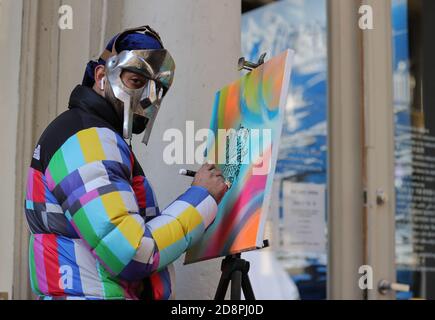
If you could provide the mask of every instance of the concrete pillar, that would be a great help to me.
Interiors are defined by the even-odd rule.
[[[15,162],[17,134],[17,123],[19,98],[18,91],[21,35],[22,7],[22,1],[0,0],[0,48],[0,71],[0,152],[2,159],[0,169],[0,176],[2,180],[0,186],[0,255],[1,259],[0,268],[0,293],[7,292],[7,297],[11,297],[12,291],[14,224],[15,202]],[[7,298],[3,294],[0,298]]]
[[[177,128],[185,132],[186,121],[194,120],[195,129],[208,128],[215,92],[228,83],[238,78],[237,63],[240,53],[240,34],[241,2],[237,0],[222,0],[218,1],[192,0],[133,0],[125,2],[123,21],[124,28],[148,24],[159,32],[165,44],[175,59],[177,67],[173,86],[164,101],[147,147],[140,143],[140,139],[134,139],[133,147],[144,169],[145,173],[150,179],[156,191],[160,206],[165,207],[189,186],[191,179],[178,176],[180,166],[164,164],[162,154],[167,142],[163,142],[163,132],[169,128]],[[176,299],[213,299],[220,274],[220,259],[184,266],[182,266],[183,257],[176,262]],[[198,165],[192,167],[197,169]]]
[[[328,215],[328,298],[333,300],[350,299],[358,300],[363,299],[363,292],[358,286],[358,269],[364,263],[363,244],[363,162],[362,146],[363,144],[361,74],[361,31],[358,27],[358,9],[361,4],[359,0],[344,1],[338,0],[330,0],[328,4],[328,20],[329,28],[328,40],[329,44],[328,53],[329,80],[328,143],[328,190],[329,194]]]

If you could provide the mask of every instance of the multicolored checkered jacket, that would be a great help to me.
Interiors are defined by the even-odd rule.
[[[71,95],[69,109],[54,120],[45,131],[37,144],[29,171],[25,202],[25,213],[31,233],[29,260],[32,290],[42,299],[59,299],[77,298],[86,299],[168,299],[171,295],[171,278],[168,266],[196,241],[214,219],[217,211],[217,204],[205,188],[191,187],[165,209],[160,212],[153,190],[130,148],[120,135],[122,122],[112,106],[90,88],[78,86]]]

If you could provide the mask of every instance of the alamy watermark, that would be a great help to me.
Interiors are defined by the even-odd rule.
[[[163,141],[169,143],[164,147],[163,154],[163,160],[166,165],[181,164],[203,164],[207,158],[207,163],[231,165],[253,165],[253,175],[264,175],[270,172],[271,166],[271,156],[266,153],[270,153],[272,144],[272,129],[251,129],[240,127],[237,129],[217,129],[217,137],[213,130],[204,128],[200,129],[195,132],[194,121],[186,121],[185,134],[180,129],[174,128],[166,129],[163,135]],[[223,145],[218,146],[213,143],[208,142],[218,141],[218,143]],[[207,149],[207,157],[204,156]]]
[[[368,265],[364,265],[359,267],[358,273],[361,275],[358,281],[358,285],[361,290],[373,290],[373,268]]]
[[[69,5],[63,5],[59,7],[58,12],[59,15],[58,26],[61,30],[72,30],[73,28],[73,10],[71,6]]]
[[[373,30],[374,28],[373,9],[371,5],[361,5],[359,9],[359,14],[361,15],[359,19],[359,28],[362,30]]]
[[[358,12],[360,15],[358,23],[361,30],[373,30],[374,26],[373,9],[371,5],[360,5]],[[58,27],[62,30],[73,30],[73,8],[69,5],[61,5],[58,10],[59,17],[58,22]]]

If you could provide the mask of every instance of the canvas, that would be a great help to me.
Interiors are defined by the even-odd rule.
[[[200,241],[187,252],[185,263],[190,263],[257,249],[263,247],[264,228],[270,197],[284,115],[284,109],[287,101],[293,51],[287,50],[220,90],[216,94],[210,126],[212,134],[207,141],[206,157],[209,162],[216,163],[221,170],[230,188],[222,200],[215,221],[209,227]]]

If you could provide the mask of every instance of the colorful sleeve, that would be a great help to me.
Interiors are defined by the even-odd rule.
[[[207,227],[213,222],[217,212],[217,205],[214,199],[204,187],[192,186],[182,195],[165,209],[160,215],[147,223],[147,228],[150,232],[157,246],[159,253],[159,263],[158,268],[159,270],[175,260],[198,240],[204,232]]]
[[[171,205],[162,216],[157,217],[147,224],[139,214],[138,204],[131,185],[132,155],[126,143],[114,132],[105,128],[92,128],[81,131],[69,138],[53,156],[45,173],[48,185],[59,201],[68,219],[80,237],[84,239],[93,254],[110,273],[129,281],[141,279],[162,268],[175,259],[195,240],[214,218],[217,210],[216,204],[206,190],[191,188]]]

